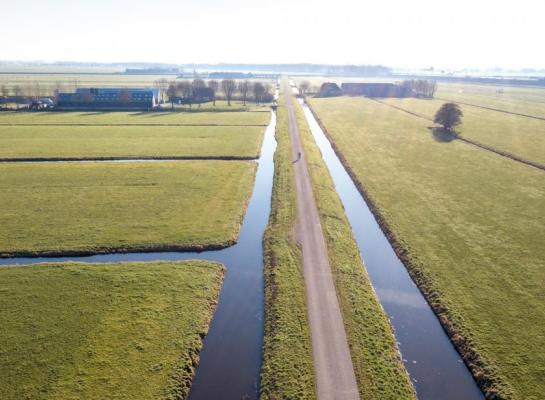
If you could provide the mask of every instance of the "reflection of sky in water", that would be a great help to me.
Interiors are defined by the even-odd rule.
[[[391,289],[381,289],[377,290],[377,294],[380,298],[381,302],[384,303],[393,304],[410,308],[419,308],[424,309],[429,307],[427,303],[423,298],[421,294],[417,293],[401,292]]]

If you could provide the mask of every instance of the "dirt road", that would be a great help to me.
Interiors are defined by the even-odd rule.
[[[305,282],[306,288],[308,312],[318,396],[318,400],[335,399],[359,399],[358,390],[341,314],[329,263],[328,256],[306,162],[301,144],[289,85],[285,82],[284,90],[289,121],[289,131],[292,144],[297,200],[298,217],[296,227],[296,237],[302,249]]]

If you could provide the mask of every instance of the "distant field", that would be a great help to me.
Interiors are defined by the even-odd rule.
[[[0,128],[0,158],[81,158],[92,157],[96,158],[113,157],[217,157],[258,158],[265,127],[205,126],[46,126],[5,126]]]
[[[507,111],[533,115],[545,118],[545,88],[514,87],[510,86],[479,85],[461,84],[444,84],[439,81],[436,97],[448,99],[483,106],[495,108]]]
[[[0,397],[4,400],[37,399],[186,399],[202,343],[202,338],[207,332],[223,280],[223,269],[220,264],[197,261],[174,262],[100,264],[68,263],[5,267],[0,268],[0,322]]]
[[[252,186],[256,165],[254,161],[174,161],[167,162],[115,163],[111,162],[14,164],[10,163],[0,165],[0,254],[18,253],[33,254],[48,252],[107,252],[113,250],[127,250],[207,247],[232,244],[236,240]]]
[[[219,112],[215,111],[185,112],[104,112],[100,111],[78,112],[0,112],[0,125],[18,125],[22,124],[29,125],[56,124],[79,125],[95,125],[99,124],[106,125],[165,125],[170,124],[179,125],[267,125],[270,119],[270,112],[266,108],[261,112],[231,111]]]
[[[456,129],[462,136],[513,154],[538,163],[545,164],[545,120],[540,120],[468,106],[460,105],[463,112],[462,124]],[[397,106],[433,119],[435,113],[445,101],[441,100],[427,100],[410,98],[404,99],[381,99],[380,101]],[[401,111],[391,110],[387,114],[394,114]],[[433,126],[430,121],[429,126]]]
[[[494,377],[496,387],[513,399],[539,399],[545,391],[545,351],[542,344],[545,333],[545,303],[543,299],[543,283],[545,279],[545,236],[545,173],[541,171],[457,141],[443,142],[435,140],[428,129],[429,122],[366,99],[341,97],[329,99],[309,99],[311,103],[345,160],[369,195],[402,249],[407,250],[412,272],[417,274],[421,286],[435,305],[442,307],[442,315],[447,317],[461,336],[466,337],[489,369],[481,369],[479,373]]]

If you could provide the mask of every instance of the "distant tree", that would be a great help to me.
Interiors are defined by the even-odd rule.
[[[9,95],[9,87],[5,85],[1,85],[3,86],[0,86],[0,92],[3,97],[8,97]]]
[[[233,96],[236,91],[237,86],[235,81],[231,79],[225,79],[221,81],[222,92],[223,91],[224,92],[226,99],[228,103],[228,106],[231,106],[231,101]]]
[[[18,97],[22,96],[23,91],[20,85],[15,85],[13,89],[13,92],[16,97]],[[19,109],[19,102],[17,99],[17,109]]]
[[[201,103],[203,99],[202,97],[207,93],[207,91],[202,89],[206,88],[206,84],[204,80],[199,78],[197,78],[192,81],[192,88],[193,94],[192,92],[193,97],[197,100],[199,109],[201,107]]]
[[[256,104],[258,104],[261,102],[263,97],[266,92],[266,89],[264,85],[260,82],[255,82],[252,87],[252,90]]]
[[[161,100],[164,101],[164,97],[166,92],[167,92],[169,85],[169,83],[167,79],[165,78],[160,78],[154,82],[155,86],[160,89],[161,95]]]
[[[429,98],[433,98],[437,90],[437,82],[435,81],[429,81],[428,88],[428,96]]]
[[[444,103],[436,113],[434,118],[434,122],[439,124],[443,126],[446,131],[452,131],[453,128],[461,123],[461,118],[463,114],[457,103]]]
[[[218,81],[214,80],[210,80],[209,82],[208,80],[208,86],[213,92],[213,104],[215,107],[216,103],[216,94],[219,88],[219,84]]]
[[[251,84],[248,80],[244,80],[239,83],[238,88],[239,91],[242,96],[243,104],[246,105],[247,97],[250,90]]]
[[[188,81],[182,81],[177,84],[177,89],[179,94],[181,94],[183,101],[184,104],[188,104],[191,112],[193,100],[193,84]]]
[[[306,81],[302,81],[299,85],[299,92],[301,96],[305,96],[305,95],[308,91],[311,85],[310,82],[305,80]]]
[[[174,102],[176,101],[177,93],[177,89],[176,82],[172,81],[168,84],[166,91],[166,92],[168,99],[171,103],[171,108],[173,111],[174,107]]]

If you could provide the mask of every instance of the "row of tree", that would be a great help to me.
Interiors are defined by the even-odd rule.
[[[433,98],[437,89],[437,83],[436,81],[417,79],[413,79],[411,80],[406,80],[402,82],[402,86],[410,88],[416,97]]]
[[[38,82],[30,82],[23,85],[18,84],[14,85],[0,85],[0,96],[5,98],[10,96],[32,98],[36,99],[42,97],[48,97],[53,96],[57,93],[74,91],[79,85],[78,80],[67,82],[63,82],[59,81],[47,84]]]
[[[175,103],[189,104],[190,108],[192,104],[200,104],[208,101],[212,101],[214,105],[220,91],[227,102],[228,106],[231,106],[231,101],[235,99],[241,100],[245,106],[247,101],[252,98],[257,103],[269,102],[273,100],[272,87],[273,86],[259,82],[252,82],[247,80],[239,81],[231,79],[225,79],[220,81],[210,80],[206,82],[202,79],[187,80],[179,81],[168,81],[165,79],[160,79],[154,83],[166,95],[166,99],[170,102],[173,108]]]

